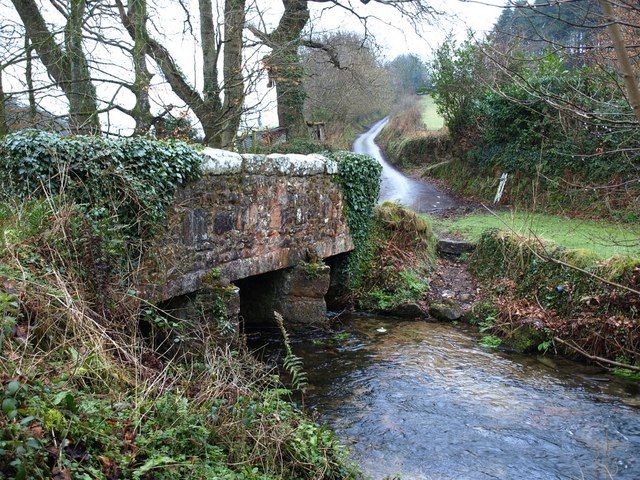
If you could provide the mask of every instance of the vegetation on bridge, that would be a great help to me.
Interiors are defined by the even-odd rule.
[[[92,136],[63,137],[59,134],[35,130],[24,130],[0,139],[0,200],[7,202],[25,198],[56,195],[77,206],[86,215],[86,219],[116,241],[114,235],[124,242],[137,242],[142,239],[149,239],[163,223],[166,209],[179,185],[199,177],[201,158],[196,147],[180,141],[163,141],[138,137],[114,139]]]
[[[163,226],[164,209],[180,184],[198,177],[199,157],[197,149],[184,143],[155,141],[139,138],[115,140],[92,137],[63,137],[34,131],[7,136],[0,145],[4,201],[0,206],[0,388],[0,473],[18,479],[81,478],[169,479],[178,477],[264,480],[282,478],[355,478],[360,475],[347,459],[347,452],[330,430],[315,423],[292,402],[288,391],[275,373],[251,357],[242,341],[221,342],[230,335],[219,323],[204,321],[217,316],[220,302],[199,305],[191,318],[178,320],[138,296],[134,286],[140,250],[126,247],[131,244],[144,248],[151,235]],[[340,179],[348,190],[348,210],[355,235],[366,236],[368,218],[377,194],[379,171],[369,158],[339,155]]]

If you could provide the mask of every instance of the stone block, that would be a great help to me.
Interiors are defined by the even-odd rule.
[[[304,297],[315,298],[324,298],[329,288],[330,282],[330,267],[323,264],[302,264],[286,270],[283,274],[282,282],[279,288],[279,293],[284,296]]]
[[[444,302],[440,303],[435,303],[429,306],[429,314],[433,317],[438,320],[445,321],[454,321],[458,320],[463,317],[463,312],[461,308],[456,304],[452,302]]]
[[[338,163],[334,160],[327,158],[323,157],[321,158],[325,158],[325,173],[329,174],[330,175],[334,175],[338,173]]]
[[[325,166],[326,160],[323,156],[315,155],[285,154],[270,154],[267,158],[275,174],[295,176],[302,176],[315,175],[325,173]]]
[[[296,326],[319,325],[326,325],[328,319],[326,305],[324,298],[297,297],[291,296],[285,299],[281,299],[275,310],[282,314],[286,324]]]
[[[325,324],[327,320],[327,312],[325,298],[330,282],[330,268],[326,265],[303,264],[283,271],[276,286],[276,302],[275,309],[281,313],[288,324]]]
[[[415,302],[408,302],[397,305],[386,312],[390,315],[403,318],[412,319],[422,318],[426,317],[427,313],[422,307],[422,306]]]
[[[450,255],[455,256],[459,256],[465,253],[469,253],[473,251],[476,247],[475,243],[463,240],[452,239],[446,238],[439,238],[437,244],[437,249],[440,254]]]
[[[247,174],[253,175],[258,174],[265,174],[269,168],[269,161],[266,155],[262,154],[242,154],[241,156],[243,160],[243,172]]]
[[[203,149],[202,154],[204,160],[202,166],[202,170],[205,175],[225,175],[238,173],[242,173],[243,161],[241,156],[235,152],[207,147]]]

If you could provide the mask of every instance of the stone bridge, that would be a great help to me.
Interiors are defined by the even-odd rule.
[[[339,256],[353,248],[344,213],[344,203],[341,188],[333,177],[337,174],[337,162],[319,155],[271,155],[241,154],[208,148],[203,151],[203,178],[180,188],[169,210],[166,230],[147,254],[143,266],[145,295],[149,299],[169,305],[184,305],[184,300],[211,290],[214,285],[225,285],[231,314],[241,313],[245,318],[255,321],[271,316],[274,309],[280,311],[288,321],[299,323],[317,322],[326,318],[325,296],[330,285],[330,267],[321,261],[337,262]]]

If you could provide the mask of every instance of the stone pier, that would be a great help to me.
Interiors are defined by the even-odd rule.
[[[272,324],[274,320],[274,311],[281,313],[288,324],[300,326],[309,325],[319,325],[326,322],[326,307],[325,296],[329,287],[329,266],[322,264],[314,264],[311,268],[307,263],[297,266],[239,280],[235,282],[240,288],[240,316],[247,324]]]
[[[263,299],[269,307],[280,311],[288,321],[299,323],[314,323],[325,317],[326,309],[324,296],[329,287],[329,269],[321,260],[353,250],[353,244],[346,221],[344,200],[341,188],[335,178],[338,170],[336,162],[319,155],[242,155],[231,152],[206,148],[203,152],[203,177],[179,189],[167,214],[167,228],[147,252],[143,264],[141,290],[148,299],[157,302],[164,302],[206,290],[206,278],[211,275],[238,286],[243,304],[258,303],[247,300],[250,296]],[[241,314],[247,319],[254,307],[241,307]]]

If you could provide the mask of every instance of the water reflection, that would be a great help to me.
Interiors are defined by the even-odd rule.
[[[413,322],[400,322],[372,317],[355,317],[346,322],[339,339],[325,333],[296,339],[295,350],[304,359],[311,386],[306,397],[306,405],[317,413],[319,420],[326,421],[353,450],[356,458],[371,476],[379,478],[397,474],[409,479],[640,479],[640,413],[637,386],[602,374],[598,370],[562,360],[488,352],[478,345],[472,334],[448,325]],[[386,333],[377,332],[378,327],[385,327]]]

